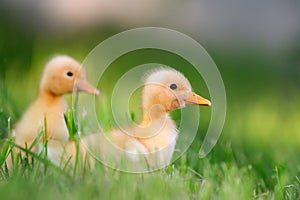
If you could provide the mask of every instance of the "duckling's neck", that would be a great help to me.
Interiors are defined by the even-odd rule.
[[[40,89],[38,96],[38,101],[42,102],[47,105],[45,106],[61,105],[61,107],[65,107],[66,103],[65,100],[62,95],[56,95],[50,92],[45,91],[41,90]]]
[[[165,111],[165,110],[162,106],[156,105],[154,105],[150,107],[144,107],[143,117],[142,121],[140,125],[145,126],[149,126],[154,120],[163,119],[163,120],[171,118],[169,117],[169,113]]]

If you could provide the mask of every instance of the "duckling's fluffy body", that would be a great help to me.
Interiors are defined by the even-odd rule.
[[[49,139],[54,139],[58,140],[67,141],[68,139],[68,130],[65,123],[64,118],[64,114],[66,110],[67,106],[65,100],[62,98],[55,98],[50,101],[43,99],[46,97],[38,97],[29,107],[24,114],[22,118],[15,127],[16,143],[22,145],[26,142],[29,146],[32,141],[36,138],[39,132],[43,130],[44,126],[44,118],[46,121],[47,131],[47,135]]]
[[[112,144],[124,151],[131,160],[135,162],[141,162],[141,154],[145,156],[149,165],[153,167],[156,164],[163,165],[167,165],[170,161],[175,147],[177,135],[178,134],[175,123],[173,121],[168,115],[167,118],[153,119],[150,124],[145,127],[130,127],[125,130],[119,129],[111,130],[109,138],[111,140]]]

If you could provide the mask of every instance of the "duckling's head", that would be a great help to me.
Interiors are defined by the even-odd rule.
[[[64,94],[73,92],[75,87],[78,91],[82,91],[96,95],[100,92],[88,82],[86,78],[86,74],[84,68],[82,68],[81,64],[72,58],[68,56],[62,55],[64,56],[57,56],[53,58],[47,63],[43,73],[42,78],[40,85],[40,91],[43,92],[49,93],[55,96],[59,96]]]
[[[175,109],[184,107],[187,105],[193,105],[210,106],[211,104],[209,100],[207,100],[193,92],[190,84],[188,80],[184,76],[184,75],[177,71],[173,69],[167,68],[162,68],[149,74],[145,80],[143,91],[143,108],[148,110],[155,108],[152,106],[158,106],[163,109],[166,113]]]

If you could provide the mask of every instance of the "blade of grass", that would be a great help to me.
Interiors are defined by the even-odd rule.
[[[75,140],[75,136],[78,132],[77,127],[75,121],[75,110],[73,109],[71,109],[67,111],[64,115],[65,121],[68,129],[70,140],[73,141]]]
[[[0,156],[0,166],[1,168],[4,162],[5,164],[6,159],[8,155],[10,144],[8,140],[5,140],[3,145],[1,149]]]
[[[76,135],[75,140],[75,146],[76,150],[75,161],[74,171],[74,175],[76,174],[79,163],[79,157],[80,151],[79,153],[80,149],[80,139],[78,135]]]
[[[30,146],[28,150],[30,150],[30,151],[37,145],[38,145],[39,142],[41,137],[43,136],[44,132],[43,128],[41,131],[39,131],[37,136],[34,140]]]
[[[0,156],[0,167],[3,167],[1,166],[5,163],[7,156],[8,158],[9,152],[9,148],[10,146],[8,141],[11,137],[12,139],[11,130],[11,123],[10,125],[11,118],[9,117],[7,121],[8,121],[8,139],[5,139],[3,145],[1,149]]]
[[[44,156],[47,160],[48,156],[48,138],[47,127],[47,123],[46,116],[44,116],[44,126],[43,131],[44,129],[43,134],[43,146],[45,151],[44,152]],[[48,172],[47,171],[47,165],[45,165],[44,169],[44,173]]]
[[[62,169],[64,171],[66,171],[67,168],[70,164],[72,157],[71,155],[67,160]],[[63,159],[62,158],[62,160],[63,160]]]

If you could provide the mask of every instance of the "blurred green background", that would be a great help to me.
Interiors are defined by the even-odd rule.
[[[6,137],[8,116],[14,124],[28,105],[36,96],[39,79],[45,62],[55,54],[68,54],[81,62],[94,47],[107,38],[124,30],[137,27],[150,26],[159,26],[174,29],[190,36],[203,45],[218,67],[225,85],[227,96],[227,117],[221,137],[214,149],[205,159],[199,159],[197,155],[210,118],[210,108],[201,108],[202,121],[197,137],[185,156],[187,165],[199,173],[216,180],[215,186],[221,187],[221,183],[228,181],[228,187],[235,187],[230,178],[246,180],[252,181],[256,192],[269,195],[278,187],[286,199],[290,193],[299,198],[300,150],[300,129],[299,125],[300,115],[299,105],[300,99],[300,3],[292,0],[284,1],[228,1],[221,2],[211,1],[150,1],[144,0],[140,2],[134,1],[123,2],[90,0],[84,3],[78,0],[74,4],[68,1],[56,2],[46,1],[45,6],[40,3],[12,3],[4,0],[0,5],[0,56],[0,138]],[[139,64],[157,62],[179,69],[190,64],[177,56],[167,52],[149,49],[133,52],[121,57],[113,63],[99,86],[104,97],[109,98],[111,89],[122,73]],[[194,77],[192,68],[185,69],[185,74],[191,82],[196,92],[200,92],[204,97],[209,97],[204,83],[197,85],[199,77]],[[208,171],[213,170],[218,166],[214,175],[204,174]],[[113,122],[107,119],[107,127],[113,126]],[[178,111],[172,114],[176,121],[178,117]],[[219,173],[228,173],[228,177]],[[180,166],[180,159],[175,165]],[[229,174],[233,171],[234,175]]]

